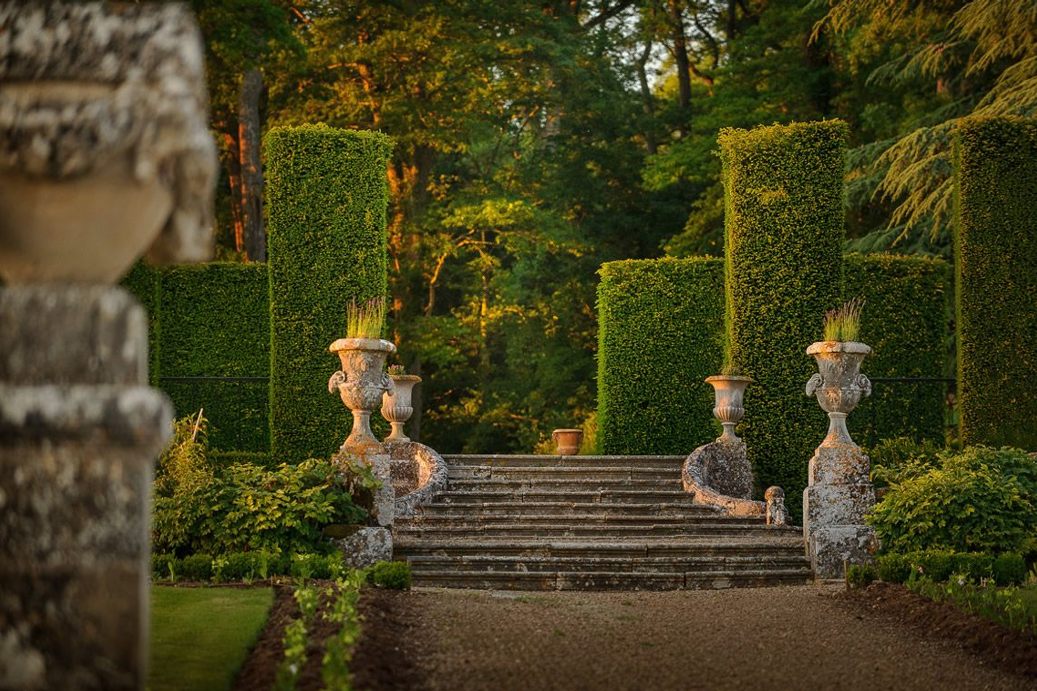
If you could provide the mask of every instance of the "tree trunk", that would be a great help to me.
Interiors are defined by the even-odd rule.
[[[652,41],[648,40],[636,63],[637,74],[642,97],[643,111],[646,115],[645,132],[645,141],[647,152],[653,156],[657,151],[657,144],[653,130],[655,110],[653,97],[647,77],[646,66],[651,54]]]
[[[238,253],[245,254],[245,234],[241,203],[241,176],[240,155],[235,125],[230,124],[223,133],[224,149],[222,153],[223,163],[227,172],[232,222],[233,226],[235,249]]]
[[[683,13],[678,0],[669,0],[668,6],[672,26],[674,49],[674,54],[677,70],[679,90],[679,105],[682,116],[678,129],[682,136],[687,134],[690,125],[691,95],[691,76],[690,65],[683,19]]]
[[[263,85],[261,72],[252,68],[244,74],[239,102],[239,135],[238,140],[240,159],[241,179],[240,183],[241,213],[244,230],[244,248],[248,261],[266,261],[266,243],[262,212],[262,181],[259,104]]]

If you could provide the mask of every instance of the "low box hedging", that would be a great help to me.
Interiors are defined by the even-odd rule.
[[[1037,293],[1037,143],[1037,121],[1000,118],[973,118],[964,120],[957,128],[954,151],[956,214],[955,252],[958,374],[961,440],[966,444],[1010,445],[1037,451],[1037,323],[1034,297]]]
[[[388,199],[386,172],[393,140],[377,132],[339,130],[321,124],[270,129],[265,138],[266,178],[272,343],[270,406],[271,450],[275,457],[289,461],[328,456],[342,443],[351,425],[350,416],[337,397],[330,396],[324,384],[339,365],[327,349],[331,342],[344,335],[346,305],[352,300],[361,301],[385,295],[387,287],[387,253],[386,218]]]
[[[933,550],[904,553],[891,553],[879,555],[876,559],[874,567],[876,574],[881,580],[892,583],[905,583],[914,578],[925,578],[935,582],[945,582],[953,576],[960,576],[974,583],[990,578],[997,586],[1009,586],[1023,584],[1027,577],[1026,563],[1021,553],[1007,552],[995,555],[988,553],[973,553]]]
[[[870,445],[877,440],[898,437],[944,441],[946,383],[940,379],[947,376],[950,364],[948,343],[950,311],[950,267],[940,259],[881,255],[845,255],[843,298],[863,298],[865,302],[861,318],[860,340],[871,346],[874,352],[863,361],[862,369],[874,382],[872,397],[863,399],[849,419],[849,425],[856,442]],[[909,383],[886,383],[873,380],[894,377],[925,377],[931,380]]]
[[[798,514],[806,479],[807,462],[826,431],[825,417],[815,401],[804,397],[803,385],[816,370],[813,360],[804,354],[807,346],[821,338],[824,313],[838,304],[842,293],[842,246],[844,231],[844,168],[848,131],[844,122],[826,121],[762,127],[749,130],[724,129],[719,136],[725,190],[726,330],[732,363],[755,382],[746,389],[744,435],[758,486],[779,485],[785,489],[790,509]]]
[[[601,454],[685,454],[718,435],[712,419],[712,388],[702,380],[720,371],[722,354],[723,262],[715,259],[690,259],[634,260],[605,263],[601,268],[598,292],[599,335],[598,366],[598,438]]]
[[[342,576],[347,571],[342,552],[334,551],[326,554],[315,553],[277,554],[261,551],[233,552],[213,556],[206,553],[198,553],[179,558],[169,553],[152,555],[152,576],[156,581],[175,582],[179,581],[248,582],[278,576],[288,576],[305,579],[333,579]]]

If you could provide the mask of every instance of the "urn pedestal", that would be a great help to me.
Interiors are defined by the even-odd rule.
[[[843,578],[845,565],[869,563],[877,546],[874,530],[864,522],[864,515],[875,505],[875,492],[870,480],[870,461],[848,434],[846,417],[871,390],[870,381],[860,371],[861,361],[872,351],[868,345],[854,342],[817,342],[805,351],[817,361],[819,372],[811,377],[806,387],[806,394],[816,396],[821,407],[828,413],[830,421],[828,433],[808,464],[808,487],[804,490],[803,511],[803,526],[807,552],[816,576],[825,579]]]

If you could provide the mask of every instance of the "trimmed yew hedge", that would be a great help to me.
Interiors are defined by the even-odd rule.
[[[1001,118],[963,120],[955,135],[954,159],[956,203],[955,244],[958,392],[961,440],[965,444],[1007,445],[1037,450],[1037,311],[1033,308],[1037,289],[1037,143],[1037,121]]]
[[[213,448],[226,451],[263,452],[269,449],[268,384],[267,380],[225,381],[178,379],[184,377],[267,377],[269,370],[269,320],[267,267],[262,264],[212,263],[155,269],[138,264],[122,284],[137,296],[149,313],[151,381],[170,396],[178,415],[187,415],[203,407],[210,422],[209,442]]]
[[[826,428],[826,418],[815,401],[804,396],[803,386],[816,368],[812,359],[805,355],[806,346],[822,337],[823,314],[840,302],[844,213],[843,179],[848,130],[841,120],[761,127],[750,130],[723,129],[719,135],[725,191],[726,331],[733,364],[755,381],[746,391],[745,437],[758,486],[782,485],[792,509],[797,512],[806,480],[807,463]]]
[[[340,365],[327,348],[332,341],[344,336],[346,305],[353,299],[360,301],[385,295],[387,288],[387,253],[386,218],[388,199],[386,172],[393,140],[378,132],[338,130],[321,124],[270,129],[265,138],[271,326],[271,373],[270,406],[271,450],[275,458],[291,461],[312,457],[327,457],[341,444],[351,426],[351,418],[337,396],[329,395],[324,383]]]
[[[846,255],[844,259],[844,298],[862,297],[865,301],[861,321],[860,340],[871,346],[874,352],[863,361],[862,371],[872,378],[928,378],[928,381],[887,383],[874,382],[872,397],[863,399],[848,421],[850,430],[856,441],[862,445],[885,438],[910,437],[918,441],[925,439],[943,442],[945,434],[946,384],[942,379],[947,376],[950,363],[949,334],[951,275],[949,264],[939,259],[882,255]]]
[[[709,412],[712,408],[712,388],[702,380],[707,376],[719,373],[721,365],[723,317],[723,262],[718,259],[687,259],[612,261],[601,266],[598,293],[599,335],[598,366],[598,440],[601,454],[685,454],[719,434]]]

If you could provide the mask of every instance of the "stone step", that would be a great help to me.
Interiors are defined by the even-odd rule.
[[[495,571],[500,572],[535,572],[554,571],[577,572],[646,572],[669,573],[731,571],[758,571],[770,569],[802,569],[808,567],[807,559],[802,553],[790,554],[739,556],[633,557],[628,558],[583,556],[577,557],[534,557],[477,555],[447,556],[417,554],[406,557],[414,572],[455,570],[461,572]]]
[[[414,573],[413,585],[420,587],[436,587],[534,591],[557,590],[650,590],[715,589],[752,586],[757,587],[808,583],[811,577],[810,569],[793,569],[727,572],[643,573],[617,572],[502,572],[488,571],[476,572],[432,571]]]
[[[561,492],[609,490],[646,490],[669,491],[684,493],[678,477],[644,479],[614,478],[580,478],[550,479],[453,479],[448,482],[448,490],[453,491],[482,492],[538,492],[557,491]]]
[[[668,515],[646,512],[611,515],[596,512],[574,513],[506,513],[482,514],[472,511],[453,512],[427,513],[412,517],[398,519],[394,525],[398,528],[427,528],[461,526],[478,526],[496,523],[505,524],[522,524],[555,527],[577,526],[588,527],[672,525],[713,525],[717,524],[758,526],[764,524],[761,518],[730,517],[714,513],[693,515]]]
[[[557,538],[576,538],[589,537],[599,539],[624,539],[648,537],[673,537],[680,536],[703,537],[766,537],[779,529],[759,524],[751,525],[723,523],[627,525],[601,526],[563,525],[543,525],[523,523],[489,523],[472,525],[426,526],[421,521],[398,526],[394,528],[396,536],[426,539],[438,539],[487,537],[528,538],[547,540]]]
[[[494,491],[482,490],[476,491],[448,489],[437,494],[434,500],[436,503],[447,504],[454,502],[479,503],[506,502],[535,502],[602,503],[664,503],[693,505],[693,497],[680,489],[667,490],[645,489],[564,490],[530,490],[521,492],[511,491]]]
[[[713,507],[690,503],[683,499],[679,502],[668,502],[652,503],[526,501],[509,501],[477,502],[455,501],[448,503],[430,503],[419,508],[419,514],[430,517],[471,515],[478,516],[505,515],[509,516],[549,514],[570,516],[575,515],[618,516],[651,514],[657,516],[687,517],[718,516],[723,514]]]
[[[654,467],[608,466],[556,466],[550,467],[522,466],[462,465],[460,466],[448,466],[448,477],[452,480],[486,479],[521,480],[559,480],[563,479],[604,480],[622,479],[629,480],[637,479],[680,480],[681,466]]]
[[[678,558],[732,556],[754,557],[764,559],[804,554],[802,538],[783,533],[766,538],[693,538],[689,537],[652,539],[648,538],[619,540],[586,538],[542,540],[524,539],[499,539],[482,537],[466,539],[434,539],[401,534],[394,539],[394,553],[398,558],[415,555],[460,556],[494,556],[602,558],[611,557],[626,559],[653,557]]]
[[[443,456],[449,468],[468,466],[488,466],[506,468],[531,467],[543,468],[560,467],[635,467],[672,469],[679,473],[686,456],[571,456],[471,454],[473,455],[456,454]]]

